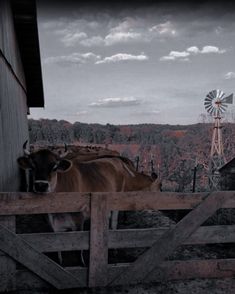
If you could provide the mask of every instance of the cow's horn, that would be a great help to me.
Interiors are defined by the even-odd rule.
[[[23,145],[23,147],[24,155],[29,156],[30,155],[30,151],[26,149],[26,148],[28,142],[28,140],[26,140]]]
[[[60,154],[60,158],[64,158],[66,156],[68,156],[66,155],[70,152],[68,152],[68,148],[65,142],[64,147],[65,145],[64,153]]]

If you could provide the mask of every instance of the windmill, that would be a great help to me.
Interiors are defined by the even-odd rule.
[[[224,154],[223,144],[222,137],[222,127],[221,123],[222,115],[226,110],[229,104],[233,104],[233,93],[225,97],[225,93],[220,90],[214,90],[209,92],[206,97],[204,102],[205,108],[210,115],[214,117],[214,125],[212,137],[211,149],[210,153],[209,172],[209,185],[212,190],[217,190],[219,187],[219,169],[226,161]]]

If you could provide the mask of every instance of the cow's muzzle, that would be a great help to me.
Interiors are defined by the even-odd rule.
[[[44,193],[48,192],[49,188],[49,184],[48,181],[41,180],[38,180],[34,181],[34,192],[39,193]]]

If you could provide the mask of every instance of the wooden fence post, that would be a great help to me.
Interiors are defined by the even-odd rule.
[[[107,273],[108,265],[108,226],[107,195],[100,195],[95,193],[91,195],[91,216],[90,239],[90,250],[89,273],[89,287],[93,287],[104,286],[107,284],[107,280],[108,271]]]
[[[16,289],[15,281],[16,267],[16,262],[1,251],[0,252],[0,292],[12,291]],[[13,232],[15,232],[16,226],[16,221],[15,216],[0,216],[0,225],[7,227],[7,228]]]

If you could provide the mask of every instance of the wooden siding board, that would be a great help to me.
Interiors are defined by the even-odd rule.
[[[17,158],[22,155],[22,147],[24,142],[28,137],[27,109],[26,104],[26,98],[24,92],[12,75],[9,69],[0,57],[0,72],[1,76],[0,83],[0,129],[0,152],[1,150],[0,159],[2,164],[0,166],[0,175],[1,179],[0,186],[0,191],[19,191],[20,181],[19,169],[17,163]]]
[[[0,3],[0,48],[2,52],[3,52],[5,57],[11,66],[16,75],[20,81],[24,86],[26,88],[25,78],[24,74],[23,67],[20,56],[19,48],[17,42],[14,25],[13,18],[10,1],[5,0],[1,0]]]
[[[3,54],[0,58],[0,141],[0,191],[18,191],[20,186],[20,179],[19,170],[16,159],[22,155],[22,146],[24,142],[28,137],[27,108],[26,95],[20,83],[25,86],[25,79],[21,60],[15,33],[10,1],[4,0],[0,2],[0,49]]]

